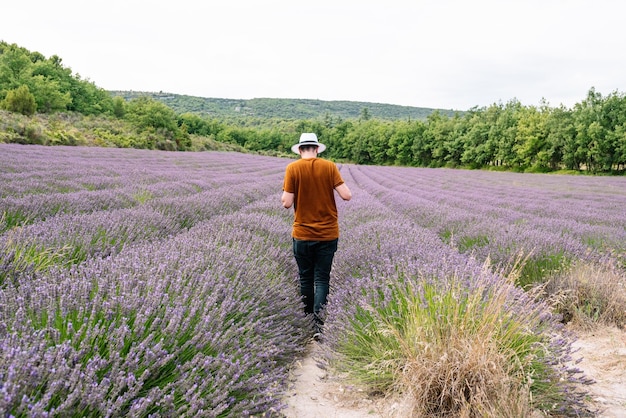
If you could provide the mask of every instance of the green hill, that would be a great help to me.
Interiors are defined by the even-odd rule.
[[[239,99],[207,98],[159,92],[115,91],[109,91],[114,96],[120,96],[128,100],[141,96],[148,96],[166,104],[178,113],[192,113],[208,115],[215,117],[237,117],[246,116],[260,118],[300,119],[311,119],[322,118],[328,115],[345,119],[357,119],[365,113],[372,118],[391,120],[425,120],[427,116],[436,111],[449,116],[460,113],[450,109],[437,109],[365,102],[345,101],[328,101],[309,99],[285,99],[267,98]]]

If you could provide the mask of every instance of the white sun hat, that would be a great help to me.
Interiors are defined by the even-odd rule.
[[[319,142],[316,133],[302,133],[300,137],[299,143],[292,146],[291,149],[294,153],[299,154],[299,150],[300,146],[305,145],[314,145],[318,146],[318,153],[322,152],[326,149],[326,145]]]

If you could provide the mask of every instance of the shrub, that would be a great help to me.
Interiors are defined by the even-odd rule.
[[[10,112],[15,112],[20,113],[23,115],[30,116],[34,114],[37,109],[37,103],[35,98],[26,85],[23,85],[15,89],[9,90],[2,104],[2,107]]]
[[[7,110],[29,116],[34,114],[37,108],[37,104],[34,96],[26,85],[23,85],[15,89],[8,91],[4,100],[1,106]]]

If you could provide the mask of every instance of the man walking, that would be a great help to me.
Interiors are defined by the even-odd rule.
[[[292,146],[291,150],[302,158],[287,165],[281,201],[284,208],[294,207],[294,220],[292,232],[293,246],[293,253],[298,266],[300,282],[300,290],[305,306],[305,313],[313,314],[316,327],[315,339],[319,339],[323,323],[320,313],[326,303],[329,291],[330,273],[334,256],[337,249],[339,234],[338,214],[334,192],[336,191],[343,200],[347,201],[351,199],[352,195],[350,190],[343,180],[335,163],[319,158],[318,154],[325,150],[326,146],[319,142],[315,133],[303,133],[298,144]]]

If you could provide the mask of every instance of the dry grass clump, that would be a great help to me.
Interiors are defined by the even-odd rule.
[[[507,312],[508,286],[498,287],[480,287],[468,292],[460,287],[453,287],[443,292],[427,286],[423,289],[429,308],[424,309],[425,304],[412,303],[407,305],[410,312],[400,330],[390,321],[381,328],[392,334],[399,343],[404,361],[395,385],[398,392],[403,393],[412,401],[403,403],[410,406],[410,416],[419,417],[425,416],[429,417],[530,416],[536,404],[531,397],[531,385],[535,376],[542,374],[535,369],[543,368],[535,361],[546,354],[539,348],[541,339],[529,332],[527,326],[535,322],[532,317],[536,312],[527,317],[525,312]]]
[[[563,321],[584,329],[589,329],[599,324],[616,326],[622,329],[626,327],[626,272],[612,263],[592,263],[578,262],[567,270],[553,277],[543,285],[541,291],[546,299],[550,301],[556,311],[563,315]]]
[[[384,299],[359,308],[351,319],[352,333],[332,342],[339,356],[337,365],[358,382],[375,391],[390,396],[400,395],[403,415],[407,417],[530,417],[535,411],[585,415],[584,395],[574,390],[575,372],[564,367],[569,344],[556,329],[545,306],[534,301],[513,285],[514,279],[496,281],[486,276],[472,278],[469,282],[459,278],[451,278],[444,284],[419,279],[415,281],[397,278],[377,293]]]
[[[527,417],[533,414],[529,384],[525,384],[523,376],[509,363],[510,359],[499,351],[496,343],[476,335],[469,337],[458,337],[452,340],[444,347],[439,346],[423,350],[420,356],[415,356],[407,360],[399,384],[404,396],[403,404],[408,415],[418,417],[446,417],[453,416],[464,417],[487,416],[512,417]]]

